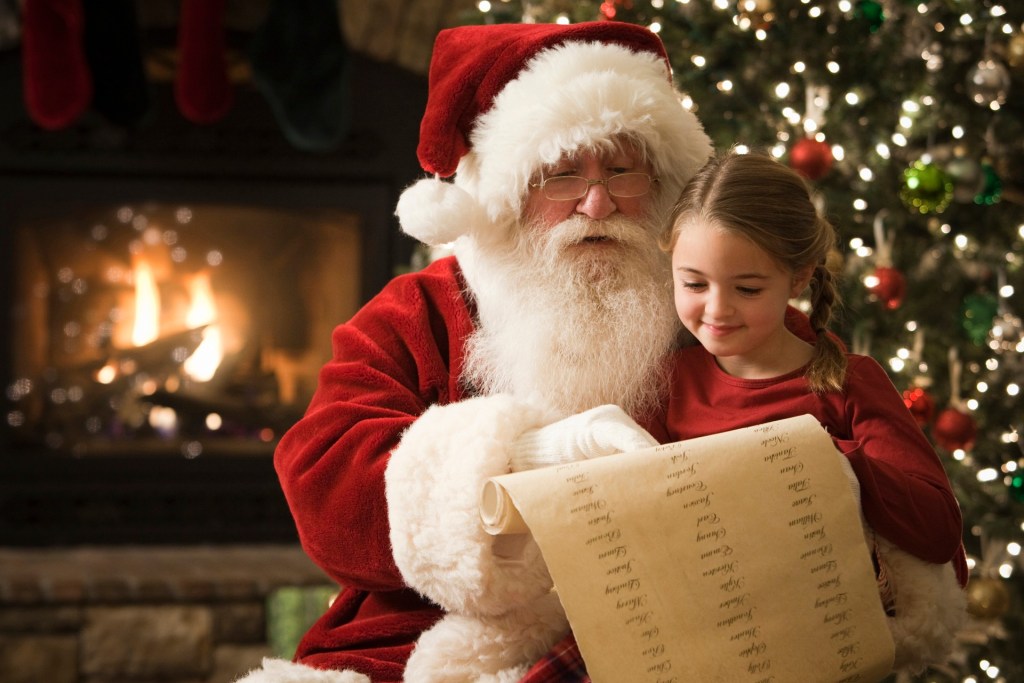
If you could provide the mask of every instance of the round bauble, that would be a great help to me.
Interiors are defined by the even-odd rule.
[[[858,0],[855,5],[854,12],[855,17],[866,24],[870,32],[874,33],[880,29],[885,20],[884,10],[882,4],[876,0]]]
[[[949,451],[962,450],[970,450],[974,445],[977,435],[977,424],[972,416],[955,408],[946,408],[939,413],[932,428],[932,435],[935,442],[940,447]]]
[[[896,310],[902,303],[906,293],[906,279],[900,271],[892,267],[878,267],[866,281],[870,294],[884,305],[887,309]]]
[[[825,176],[831,170],[834,160],[831,148],[827,143],[809,138],[805,138],[794,144],[789,155],[789,165],[802,175],[811,180],[817,180]]]
[[[1024,503],[1024,474],[1021,474],[1019,471],[1011,477],[1008,486],[1010,497],[1017,502]]]
[[[934,163],[918,160],[905,170],[903,176],[903,186],[900,191],[900,198],[908,208],[921,214],[940,213],[948,207],[953,198],[954,184],[950,176]]]
[[[907,408],[911,413],[918,425],[924,427],[930,422],[934,414],[935,407],[935,403],[932,397],[924,388],[915,386],[902,392],[903,401]]]
[[[1006,48],[1006,60],[1008,65],[1015,70],[1024,70],[1024,32],[1018,32],[1009,39]]]
[[[988,338],[993,326],[993,321],[999,310],[999,300],[993,293],[983,291],[970,294],[965,297],[961,307],[961,324],[971,342],[979,346],[983,345]]]
[[[986,59],[979,62],[968,72],[967,91],[971,99],[977,104],[984,106],[990,106],[994,103],[1000,105],[1005,104],[1011,83],[1011,78],[1006,68],[1001,63],[991,59]]]
[[[990,206],[999,202],[1002,194],[1002,182],[994,167],[991,164],[985,163],[981,165],[983,182],[982,185],[974,200],[974,204]]]
[[[988,337],[988,347],[998,352],[1024,352],[1024,323],[1020,317],[1008,312],[995,316],[992,322]]]
[[[985,619],[995,619],[1005,615],[1010,605],[1010,595],[1008,587],[1002,579],[991,577],[977,577],[970,579],[965,590],[967,599],[967,612],[973,616]]]

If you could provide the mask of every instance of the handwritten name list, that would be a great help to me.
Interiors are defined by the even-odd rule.
[[[869,683],[883,679],[892,667],[893,649],[856,503],[829,436],[813,418],[806,415],[735,431],[614,456],[497,477],[485,488],[480,516],[493,533],[532,532],[542,551],[594,682],[681,683],[722,680],[740,683]]]

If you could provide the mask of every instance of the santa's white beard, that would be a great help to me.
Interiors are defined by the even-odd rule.
[[[549,230],[525,227],[501,244],[474,244],[471,285],[478,304],[479,327],[468,343],[465,378],[482,393],[508,392],[535,401],[566,415],[607,403],[617,404],[639,419],[656,407],[664,395],[667,372],[666,359],[681,329],[672,300],[669,258],[657,246],[652,230],[630,219],[618,216],[600,222],[576,216]],[[596,247],[578,246],[582,237],[597,235],[615,238],[616,246]]]

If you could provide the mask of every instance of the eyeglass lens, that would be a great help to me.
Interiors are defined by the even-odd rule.
[[[543,190],[546,197],[553,200],[564,200],[577,199],[584,196],[592,184],[604,184],[609,194],[616,197],[631,197],[643,195],[650,189],[651,177],[645,173],[624,173],[611,176],[606,180],[596,179],[589,179],[577,176],[561,176],[545,179],[543,183]]]

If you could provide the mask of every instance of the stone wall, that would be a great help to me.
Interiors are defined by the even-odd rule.
[[[285,614],[267,615],[281,592],[319,597],[332,593],[335,588],[296,546],[161,548],[0,549],[0,682],[16,683],[229,683],[258,664],[264,656],[283,656],[317,613]],[[327,607],[325,600],[313,612]]]

